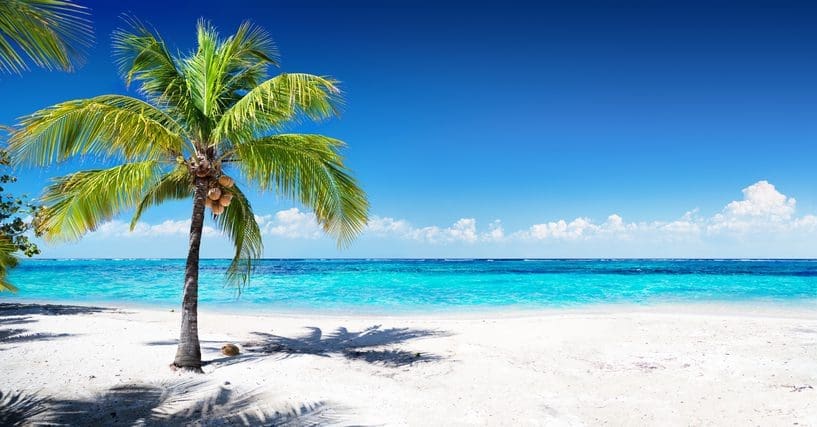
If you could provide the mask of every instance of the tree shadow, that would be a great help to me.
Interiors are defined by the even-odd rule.
[[[400,367],[422,362],[430,362],[442,360],[441,356],[423,352],[415,352],[383,347],[398,345],[414,339],[432,337],[449,336],[447,332],[423,329],[399,328],[382,329],[380,325],[375,325],[354,333],[343,326],[328,334],[324,334],[319,327],[307,327],[309,333],[299,337],[291,338],[260,332],[252,333],[259,339],[243,344],[247,353],[234,357],[221,358],[210,362],[229,364],[263,355],[277,355],[282,358],[305,354],[326,357],[337,354],[351,360],[358,360],[391,367]]]
[[[87,426],[178,425],[195,425],[218,426],[225,425],[280,426],[316,426],[339,422],[341,409],[326,402],[314,402],[291,406],[275,405],[273,401],[257,391],[238,391],[230,388],[207,386],[204,381],[184,381],[153,384],[133,383],[113,387],[86,399],[51,399],[23,393],[0,394],[0,425],[83,425]]]
[[[0,317],[0,325],[15,325],[32,323],[36,323],[38,321],[31,319],[31,316],[20,316],[18,317]]]
[[[4,392],[0,390],[0,426],[8,426],[12,427],[29,425],[29,421],[44,414],[48,408],[46,399],[33,394],[29,394],[21,391],[13,392]]]
[[[38,322],[30,316],[37,315],[72,315],[105,312],[114,310],[106,308],[85,306],[42,304],[10,303],[0,303],[0,326],[28,324]],[[65,333],[58,334],[45,332],[29,333],[27,329],[17,328],[0,329],[0,344],[9,344],[49,340],[73,335]]]
[[[44,333],[28,333],[28,329],[0,329],[0,344],[9,344],[36,341],[43,341],[70,336],[73,334],[64,333],[60,334]]]
[[[87,306],[26,303],[0,303],[0,316],[4,317],[11,316],[42,315],[67,315],[88,314],[104,312],[112,312],[116,310],[110,308]]]
[[[215,351],[217,352],[221,350],[221,346],[226,342],[224,341],[204,340],[200,340],[200,347],[202,350]],[[161,340],[144,342],[145,345],[152,346],[178,346],[178,339],[169,339],[167,340]]]
[[[422,352],[413,352],[401,350],[368,350],[364,351],[354,350],[347,350],[342,353],[347,359],[360,360],[374,364],[381,364],[385,366],[398,367],[409,365],[420,362],[430,362],[439,361],[443,359],[440,355]]]

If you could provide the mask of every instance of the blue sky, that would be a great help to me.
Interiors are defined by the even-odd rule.
[[[0,123],[12,123],[18,117],[59,101],[127,91],[111,62],[110,35],[124,11],[154,25],[169,43],[185,50],[193,45],[196,18],[209,18],[227,35],[245,18],[271,31],[282,53],[282,70],[331,75],[341,80],[348,104],[342,118],[300,129],[334,136],[347,142],[346,158],[371,198],[373,224],[351,248],[339,252],[331,240],[317,236],[308,211],[268,193],[253,196],[255,210],[265,223],[267,257],[296,257],[536,257],[813,257],[817,256],[817,119],[817,4],[790,2],[562,2],[533,6],[508,2],[460,6],[426,2],[314,2],[208,1],[89,2],[98,40],[85,66],[74,74],[38,71],[0,78]],[[139,233],[125,235],[116,221],[78,243],[43,246],[45,257],[182,257],[186,252],[184,234],[190,206],[177,202],[149,212]],[[48,178],[88,165],[85,161],[40,170],[22,170],[15,191],[38,194]],[[204,243],[203,256],[229,256],[230,246],[214,232]]]

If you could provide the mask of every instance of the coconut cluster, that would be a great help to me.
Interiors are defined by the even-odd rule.
[[[216,180],[212,181],[205,200],[205,206],[211,209],[212,213],[215,215],[219,215],[224,212],[225,208],[229,206],[235,194],[228,190],[234,186],[234,180],[226,175],[222,175]]]

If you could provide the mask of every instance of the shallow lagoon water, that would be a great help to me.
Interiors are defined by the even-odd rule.
[[[230,260],[210,259],[201,261],[200,304],[205,307],[257,312],[274,311],[376,312],[387,313],[522,308],[566,308],[600,304],[631,304],[646,305],[662,303],[709,302],[817,304],[817,260],[406,260],[292,259],[259,261],[250,284],[238,295],[236,288],[225,285],[223,274]],[[57,260],[35,259],[24,261],[9,277],[20,289],[19,294],[0,294],[0,302],[31,300],[169,307],[176,307],[181,301],[184,259],[85,259]]]

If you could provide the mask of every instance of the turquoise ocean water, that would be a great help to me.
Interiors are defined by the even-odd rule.
[[[391,312],[452,311],[488,308],[515,308],[572,307],[604,303],[645,304],[687,302],[761,302],[806,304],[817,308],[817,260],[311,260],[264,260],[259,262],[252,280],[239,297],[234,288],[224,285],[223,276],[228,260],[201,260],[200,302],[203,307],[253,311],[301,310],[339,312]],[[0,293],[0,302],[17,302],[29,300],[170,307],[176,307],[181,301],[184,261],[176,259],[76,260],[24,260],[10,278],[20,289],[19,294]]]

